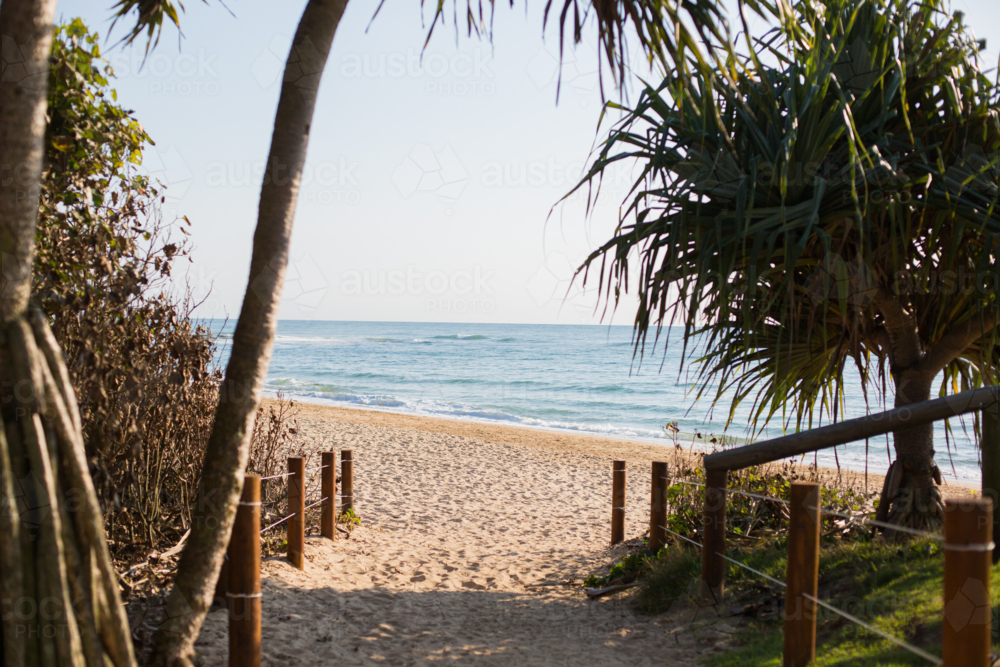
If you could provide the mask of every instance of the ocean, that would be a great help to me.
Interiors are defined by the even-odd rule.
[[[665,355],[662,344],[647,352],[641,366],[633,359],[632,328],[625,326],[601,326],[303,321],[281,320],[265,390],[268,396],[282,395],[304,402],[602,435],[673,446],[674,441],[662,426],[677,421],[681,432],[678,441],[686,447],[709,449],[711,438],[723,435],[742,440],[752,435],[748,429],[749,403],[739,409],[727,430],[728,401],[713,409],[708,400],[696,401],[694,366],[679,372],[681,356],[680,336],[674,337]],[[977,448],[973,440],[971,419],[966,419],[967,434],[958,421],[947,444],[943,423],[936,424],[937,463],[948,478],[974,483],[980,478]],[[818,453],[818,464],[864,470],[879,473],[887,469],[891,444],[883,437]],[[218,336],[217,361],[224,367],[234,323],[206,322]],[[845,418],[867,414],[859,380],[846,398]],[[781,423],[775,419],[755,440],[781,435]],[[885,409],[872,403],[870,413]],[[879,393],[869,389],[873,402]]]

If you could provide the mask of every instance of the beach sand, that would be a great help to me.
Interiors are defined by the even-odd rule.
[[[650,461],[668,459],[673,450],[656,445],[584,435],[299,403],[299,431],[310,441],[309,452],[354,449],[355,508],[363,523],[348,539],[307,538],[305,571],[299,571],[277,556],[262,564],[264,665],[414,665],[441,661],[471,665],[700,665],[725,648],[735,620],[702,618],[697,632],[689,631],[689,619],[640,615],[629,604],[629,592],[588,601],[579,583],[590,574],[601,573],[626,546],[610,547],[611,460],[627,460],[626,540],[642,537],[648,527]],[[227,665],[228,635],[225,609],[210,612],[197,647],[205,665]],[[857,473],[820,470],[822,477],[860,489],[865,479]],[[871,474],[868,487],[879,490],[882,478]],[[945,488],[948,493],[970,492],[954,484]]]

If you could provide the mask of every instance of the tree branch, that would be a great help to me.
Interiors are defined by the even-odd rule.
[[[936,374],[942,370],[974,343],[997,327],[1000,319],[1000,309],[993,307],[984,310],[952,328],[937,342],[932,345],[920,363],[922,367]]]
[[[887,289],[880,285],[875,292],[873,303],[882,315],[885,321],[885,329],[888,334],[890,345],[890,369],[894,374],[899,370],[912,368],[920,364],[922,351],[916,322],[912,315],[906,311],[893,294]]]

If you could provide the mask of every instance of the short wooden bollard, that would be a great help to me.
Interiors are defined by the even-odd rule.
[[[820,486],[814,483],[793,482],[791,486],[786,581],[786,600],[784,630],[784,667],[805,667],[815,662],[816,646],[817,604],[805,596],[817,598],[820,539]]]
[[[353,499],[353,450],[341,450],[341,473],[342,497],[341,507],[344,512],[354,509]]]
[[[652,462],[651,471],[651,492],[649,540],[649,549],[655,552],[659,551],[665,544],[666,531],[664,529],[667,519],[666,507],[667,503],[668,471],[667,462]]]
[[[261,667],[261,598],[260,575],[260,477],[256,475],[246,475],[228,550],[229,563],[227,589],[227,602],[229,614],[229,667]]]
[[[289,471],[287,490],[288,512],[291,517],[288,521],[287,536],[287,556],[290,563],[300,569],[304,569],[305,515],[305,459],[301,457],[288,457],[288,473]]]
[[[626,461],[613,461],[613,472],[611,534],[611,544],[616,545],[624,540],[624,529],[626,494]]]
[[[334,452],[321,452],[321,498],[325,498],[321,505],[321,535],[330,539],[335,539],[336,477],[336,464]]]
[[[945,667],[982,667],[990,664],[992,617],[990,594],[990,570],[992,558],[993,503],[990,498],[964,498],[945,500],[944,533],[944,584],[942,644],[942,656]]]
[[[718,603],[722,601],[724,593],[725,560],[723,556],[726,552],[726,524],[727,482],[728,470],[707,470],[706,481],[702,541],[702,569],[701,598],[708,603]]]

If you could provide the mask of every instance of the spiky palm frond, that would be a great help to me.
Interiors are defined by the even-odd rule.
[[[677,63],[688,61],[704,67],[717,58],[714,52],[719,47],[725,52],[732,50],[728,22],[719,0],[689,0],[680,4],[667,0],[545,0],[543,30],[552,22],[558,22],[560,58],[567,44],[575,46],[583,40],[585,31],[591,27],[596,31],[600,59],[610,67],[616,88],[625,84],[629,57],[628,38],[633,35],[648,60],[660,62],[666,69],[673,69]],[[466,0],[464,19],[468,34],[484,35],[492,39],[492,28],[495,0]],[[428,42],[437,24],[444,21],[448,7],[447,0],[433,0],[434,14],[427,37]],[[452,0],[453,21],[457,30],[461,20],[458,16],[459,0]],[[758,0],[747,0],[748,4],[759,11]],[[514,0],[509,0],[510,6],[514,6]]]
[[[546,0],[542,30],[552,21],[558,22],[560,58],[568,42],[574,46],[581,42],[590,22],[597,31],[599,58],[610,67],[616,88],[625,85],[629,56],[628,39],[632,34],[649,60],[659,62],[668,70],[679,64],[704,68],[721,61],[716,49],[732,54],[728,22],[719,0],[690,0],[680,3],[663,0]],[[158,43],[164,26],[169,22],[180,28],[180,14],[185,9],[179,0],[118,0],[113,8],[113,27],[122,18],[134,14],[135,23],[121,41],[131,43],[146,34],[146,53]],[[458,0],[451,0],[452,21],[456,29],[464,22],[468,34],[491,38],[495,0],[467,0],[460,17]],[[449,7],[447,0],[420,0],[422,7],[429,4],[433,13],[425,42],[426,47],[438,25],[444,23]],[[744,0],[746,5],[762,14],[763,0]],[[372,19],[381,13],[385,0],[380,0]],[[599,70],[603,90],[603,70]],[[784,6],[785,0],[778,0],[779,6]]]
[[[623,112],[579,186],[598,193],[603,173],[619,163],[636,162],[641,168],[615,236],[589,256],[579,273],[584,283],[596,270],[602,297],[613,306],[628,287],[630,269],[637,268],[636,352],[641,356],[651,331],[657,340],[665,324],[683,324],[683,346],[698,344],[698,395],[730,396],[730,420],[738,403],[753,398],[752,422],[760,427],[775,415],[789,413],[798,428],[819,409],[839,410],[843,397],[842,371],[851,360],[866,381],[885,377],[885,367],[907,363],[911,351],[890,336],[900,322],[913,322],[921,362],[945,371],[945,384],[966,387],[997,381],[998,353],[996,334],[1000,213],[997,207],[999,130],[997,85],[983,74],[976,59],[980,46],[940,0],[911,5],[905,0],[835,0],[765,6],[776,26],[760,37],[747,36],[745,56],[732,55],[715,70],[674,68],[659,86],[645,88],[634,108],[610,103],[608,109]],[[948,286],[961,275],[969,284]]]

